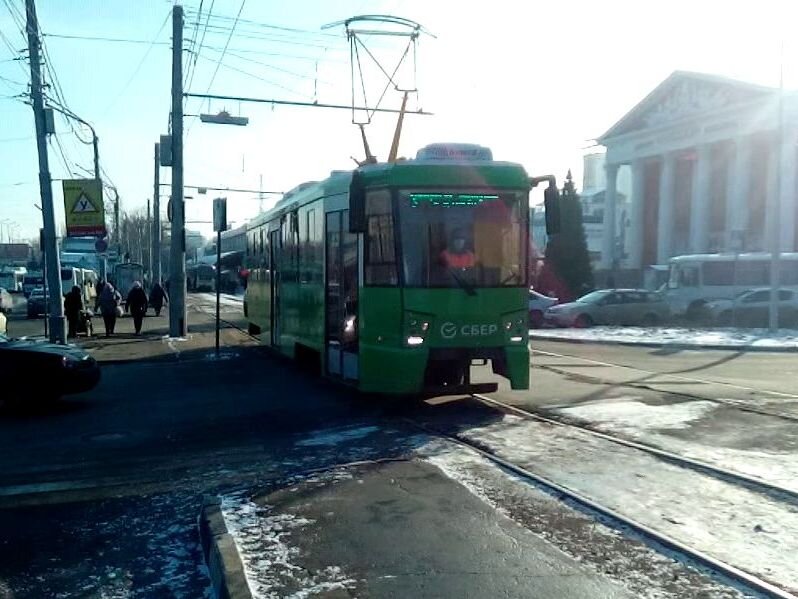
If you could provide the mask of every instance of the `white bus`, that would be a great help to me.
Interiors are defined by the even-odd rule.
[[[28,270],[24,267],[5,267],[0,269],[0,288],[3,288],[10,292],[23,292],[23,283]]]
[[[664,294],[672,314],[693,317],[700,316],[703,304],[716,299],[730,299],[742,292],[753,288],[770,286],[771,255],[767,253],[742,253],[738,254],[703,254],[676,256],[669,260],[668,282]],[[779,286],[798,289],[798,253],[782,253],[780,257]]]

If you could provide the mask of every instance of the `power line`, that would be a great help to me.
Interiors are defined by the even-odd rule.
[[[113,43],[149,44],[158,45],[170,45],[170,42],[152,42],[152,40],[124,38],[101,36],[75,35],[69,34],[47,33],[42,37],[61,39],[91,41],[99,41]]]
[[[311,75],[307,75],[279,67],[260,61],[237,54],[228,50],[227,55],[243,61],[259,65],[269,69],[277,71],[300,79],[311,80],[316,80],[317,78]],[[327,81],[320,81],[327,85],[332,85],[332,83]]]
[[[254,78],[267,84],[304,97],[312,97],[308,94],[304,94],[293,89],[255,74],[225,63],[218,63],[217,66],[219,65],[229,70]],[[202,56],[203,59],[214,63],[214,59],[207,58]]]
[[[148,57],[153,48],[156,44],[158,38],[161,34],[169,19],[170,13],[167,13],[166,17],[157,32],[148,46],[145,52],[129,78],[122,88],[115,97],[108,105],[104,112],[107,113],[110,108],[114,106],[119,99],[124,93],[135,78]]]
[[[205,25],[199,44],[194,51],[194,55],[192,64],[190,67],[191,72],[186,84],[184,84],[184,89],[190,89],[193,83],[193,80],[196,73],[196,64],[204,43],[208,25],[210,19],[214,8],[215,0],[212,0],[207,14]],[[201,0],[199,15],[201,17],[201,10],[202,2]],[[195,30],[195,32],[199,30]]]

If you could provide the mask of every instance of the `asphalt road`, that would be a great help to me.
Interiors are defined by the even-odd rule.
[[[141,361],[103,366],[103,379],[95,391],[67,399],[51,409],[0,410],[0,597],[203,596],[207,582],[194,532],[201,497],[244,489],[266,489],[265,497],[290,476],[339,463],[405,458],[422,440],[405,422],[406,409],[362,398],[310,376],[289,363],[266,355],[260,347],[239,348],[235,359],[214,361],[203,351],[182,355],[179,362]],[[558,596],[585,595],[626,596],[628,591],[615,583],[627,576],[622,571],[614,581],[576,565],[610,549],[592,550],[588,541],[573,542],[569,555],[554,549],[552,529],[572,526],[573,517],[550,505],[551,520],[542,520],[538,511],[528,517],[544,532],[534,538],[479,502],[436,470],[425,466],[377,474],[365,495],[355,481],[334,499],[342,518],[317,531],[328,554],[336,554],[336,540],[354,530],[347,559],[362,579],[363,596],[424,596],[424,573],[448,573],[429,582],[435,594],[455,596],[462,587],[464,570],[478,573],[479,555],[460,552],[437,568],[415,568],[401,556],[417,556],[422,549],[439,559],[457,537],[459,545],[480,544],[481,550],[501,557],[483,571],[499,579],[506,596],[528,596],[533,583],[544,595],[552,580],[538,575],[544,571],[572,577]],[[720,397],[765,400],[771,409],[790,410],[796,405],[798,389],[789,373],[796,358],[786,354],[741,354],[734,352],[660,352],[650,349],[536,342],[532,363],[532,389],[528,392],[498,392],[497,398],[548,410],[614,401],[632,395],[651,405],[676,405],[687,400],[673,391]],[[501,416],[486,410],[476,413],[453,402],[431,403],[430,409],[441,419],[455,421],[469,415],[461,426],[482,425]],[[401,544],[382,536],[365,536],[379,513],[397,532],[417,526],[448,531],[445,535],[403,536]],[[212,309],[211,297],[196,296],[189,326],[207,327]],[[11,335],[33,335],[41,332],[42,321],[14,317],[8,325]],[[380,434],[365,444],[339,433],[355,426],[378,429]],[[718,437],[710,426],[679,429],[710,446]],[[242,325],[241,315],[232,299],[223,308],[223,318]],[[374,552],[377,543],[383,565],[370,571],[368,556]],[[514,578],[509,571],[531,560],[547,567],[530,567]],[[764,443],[776,444],[788,434],[770,429]],[[344,440],[329,444],[303,441],[332,435]],[[307,517],[324,518],[322,507],[307,507]],[[145,330],[163,327],[164,318],[145,321]],[[454,526],[466,512],[474,517],[469,527]],[[404,574],[404,582],[390,577],[393,566]],[[643,561],[637,567],[642,573],[651,568]],[[297,541],[311,551],[308,539]]]

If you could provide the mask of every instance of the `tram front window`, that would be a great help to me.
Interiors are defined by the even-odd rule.
[[[525,285],[526,272],[524,255],[522,210],[526,203],[527,194],[519,192],[483,193],[479,192],[413,192],[401,192],[399,196],[404,278],[405,285],[411,287],[463,287],[469,290],[479,287],[520,286]]]

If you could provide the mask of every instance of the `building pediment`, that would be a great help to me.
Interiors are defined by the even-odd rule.
[[[714,112],[767,97],[773,94],[775,89],[712,75],[676,71],[658,86],[603,135],[598,139],[602,143],[608,139],[636,131],[654,128],[682,121],[691,117]]]

